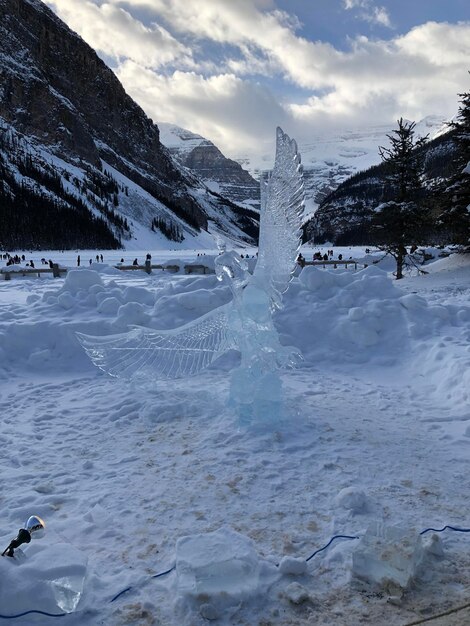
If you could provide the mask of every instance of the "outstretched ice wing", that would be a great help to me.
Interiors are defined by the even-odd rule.
[[[261,181],[261,202],[260,233],[258,259],[254,274],[254,278],[265,286],[275,307],[281,307],[282,295],[286,290],[293,274],[301,243],[301,231],[304,206],[304,193],[301,161],[296,142],[292,140],[278,126],[277,135],[275,165],[267,183]]]
[[[226,304],[190,323],[173,330],[159,331],[137,326],[125,333],[103,337],[89,336],[77,332],[78,339],[95,365],[112,376],[133,380],[157,379],[175,379],[197,374],[208,366],[219,356],[231,347],[236,347],[228,332]]]

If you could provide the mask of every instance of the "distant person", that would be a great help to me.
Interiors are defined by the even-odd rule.
[[[151,259],[151,254],[149,253],[147,253],[146,258],[147,261],[150,261]]]
[[[343,255],[341,254],[338,255],[338,260],[342,261],[341,260],[343,259]]]
[[[31,268],[35,268],[35,266],[33,260],[30,260],[30,266]]]
[[[92,260],[90,257],[89,262],[90,267],[91,266],[93,261]]]
[[[328,259],[328,255],[325,253],[323,256],[323,261],[327,261]]]
[[[77,267],[81,266],[80,265],[80,255],[78,255],[77,258]]]
[[[133,266],[138,266],[138,260],[136,257],[133,262]]]
[[[123,263],[124,263],[124,258],[121,258],[120,262]]]
[[[97,264],[99,261],[99,255],[95,255],[97,256],[95,257],[96,259]]]
[[[301,253],[299,253],[297,260],[298,265],[302,268],[306,267],[305,266],[305,259]]]
[[[52,269],[53,269],[53,263],[51,259],[49,259],[48,262],[49,268]]]
[[[103,262],[103,256],[101,253],[100,258],[102,264]]]

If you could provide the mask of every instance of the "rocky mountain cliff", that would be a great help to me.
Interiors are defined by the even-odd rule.
[[[200,238],[200,233],[209,230],[243,241],[253,241],[257,231],[257,216],[214,193],[187,170],[177,165],[160,141],[159,129],[126,93],[114,74],[88,45],[39,0],[0,0],[0,122],[3,138],[0,148],[0,159],[3,201],[11,218],[18,209],[18,189],[26,189],[28,198],[39,197],[59,208],[74,209],[79,201],[83,216],[92,228],[95,218],[104,222],[117,243],[137,237],[142,231],[155,232],[157,238],[173,232],[176,243],[188,238]],[[4,223],[0,236],[2,246],[22,245],[22,232],[8,233]],[[30,202],[26,202],[22,212],[28,218]],[[62,248],[59,229],[54,246]],[[85,244],[84,238],[77,235],[76,243]],[[25,168],[24,163],[29,161],[33,167]]]
[[[159,125],[161,142],[166,146],[177,161],[197,175],[211,189],[238,204],[244,205],[259,210],[260,198],[259,182],[255,179],[236,161],[226,158],[218,148],[209,140],[190,131],[174,125],[160,122]]]

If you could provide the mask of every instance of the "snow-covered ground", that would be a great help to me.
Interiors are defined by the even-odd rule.
[[[205,623],[256,625],[400,626],[468,602],[470,579],[470,534],[442,532],[444,556],[426,552],[426,565],[402,597],[351,578],[352,555],[359,541],[339,539],[304,565],[303,561],[337,534],[361,536],[374,520],[419,531],[448,524],[469,528],[470,374],[470,256],[456,255],[427,264],[427,274],[394,282],[359,249],[335,249],[335,253],[369,260],[369,267],[358,271],[307,267],[292,282],[276,322],[284,342],[300,347],[305,359],[298,369],[284,372],[285,416],[281,422],[242,428],[226,405],[229,372],[238,359],[231,353],[196,378],[163,383],[142,380],[142,388],[111,378],[94,368],[79,344],[74,333],[107,334],[125,331],[132,323],[165,329],[179,326],[228,301],[230,291],[214,277],[164,273],[124,272],[109,267],[130,253],[103,252],[105,264],[86,265],[98,252],[81,252],[82,267],[65,278],[16,278],[0,283],[0,362],[1,372],[0,538],[5,548],[29,515],[37,514],[47,522],[46,534],[24,548],[25,560],[0,559],[0,616],[36,609],[56,613],[73,603],[72,588],[86,571],[83,594],[74,613],[56,619],[33,613],[4,623],[31,625],[41,624],[198,626]],[[206,580],[199,595],[189,592],[176,572],[150,578],[174,566],[178,539],[189,534],[203,537],[221,528],[228,548],[248,550],[244,566],[257,569],[253,584],[244,586],[228,575],[216,552],[206,554]],[[154,264],[168,259],[203,261],[195,251],[151,251]],[[75,267],[76,253],[28,254],[36,261],[42,256]],[[432,623],[442,626],[470,624],[470,613],[464,611]],[[308,260],[316,248],[303,251]]]

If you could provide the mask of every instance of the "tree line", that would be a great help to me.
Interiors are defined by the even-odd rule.
[[[3,133],[0,137],[0,248],[5,250],[23,248],[34,249],[83,248],[122,248],[120,236],[113,233],[106,219],[94,215],[82,199],[65,188],[61,177],[55,170],[36,164],[31,154],[24,151],[20,143],[14,135]],[[103,203],[94,206],[105,214],[108,220],[115,223],[119,232],[129,228],[114,211]],[[6,156],[7,148],[9,156],[8,161]]]
[[[151,229],[154,233],[157,229],[168,239],[172,241],[179,242],[183,241],[184,237],[182,229],[174,222],[171,220],[160,217],[156,217],[152,219],[151,225]]]

